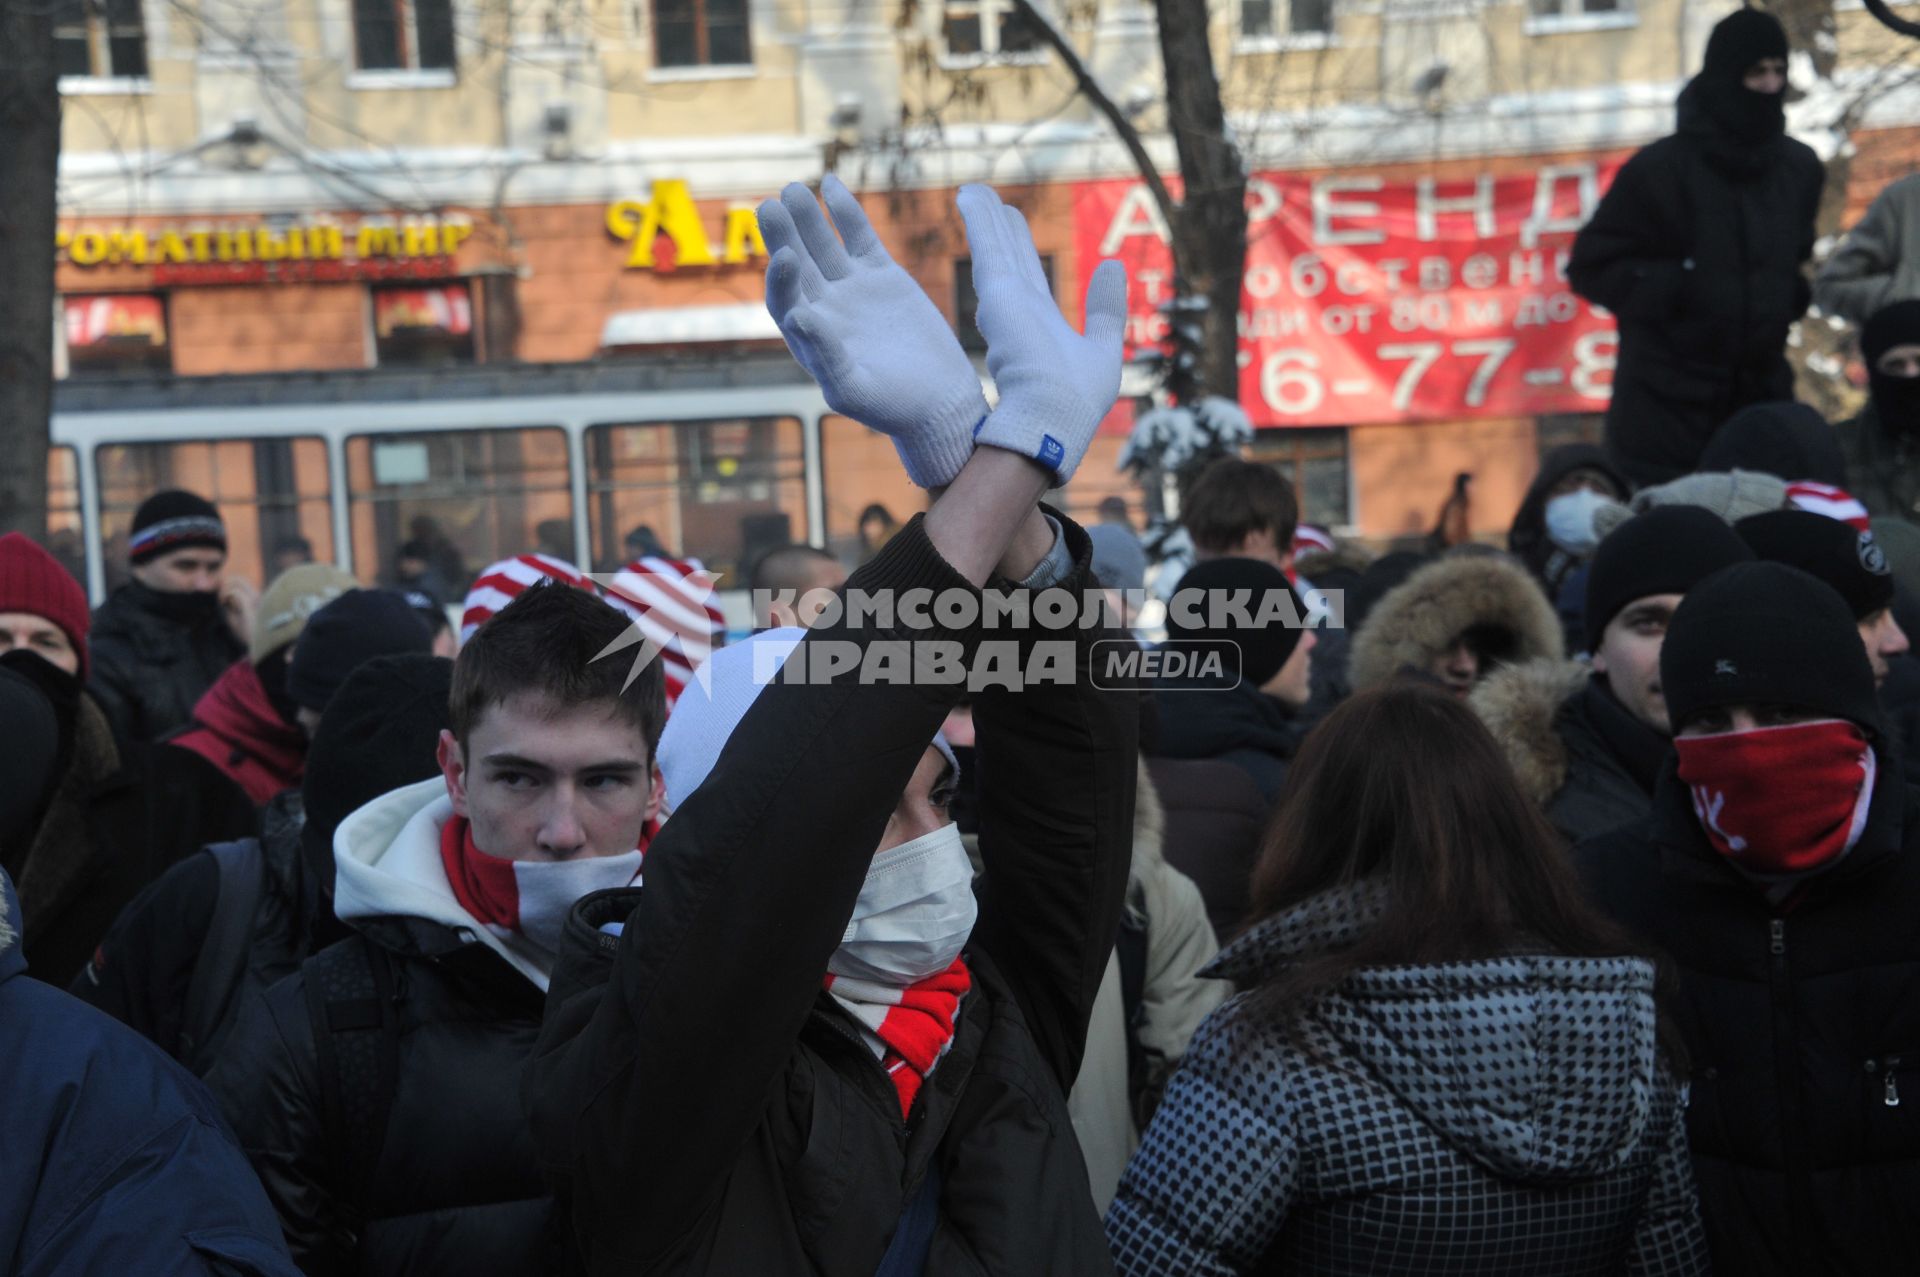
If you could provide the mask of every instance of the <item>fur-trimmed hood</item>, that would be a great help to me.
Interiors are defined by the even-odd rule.
[[[1527,571],[1509,558],[1484,555],[1444,558],[1422,567],[1378,601],[1354,636],[1349,668],[1350,683],[1356,692],[1381,685],[1406,666],[1424,670],[1461,633],[1474,626],[1500,626],[1516,636],[1513,664],[1563,656],[1562,628],[1553,608]]]
[[[1569,754],[1564,740],[1555,727],[1555,719],[1563,704],[1586,686],[1591,671],[1578,661],[1543,659],[1499,669],[1482,681],[1470,694],[1469,703],[1500,744],[1529,798],[1544,809],[1565,785],[1569,769]]]

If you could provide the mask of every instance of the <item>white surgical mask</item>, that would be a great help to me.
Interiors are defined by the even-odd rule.
[[[1552,498],[1546,505],[1545,524],[1548,537],[1558,548],[1578,557],[1585,557],[1593,552],[1599,540],[1594,525],[1596,515],[1601,508],[1612,503],[1610,498],[1589,489],[1582,490]]]
[[[834,976],[904,987],[945,970],[959,956],[976,922],[977,908],[972,889],[972,871],[957,824],[950,824],[873,857],[854,911],[828,969]]]
[[[637,850],[619,855],[603,857],[584,856],[564,861],[515,861],[514,866],[518,896],[519,932],[527,941],[551,954],[558,953],[563,929],[574,904],[592,892],[626,887],[632,883],[641,870],[642,853]]]

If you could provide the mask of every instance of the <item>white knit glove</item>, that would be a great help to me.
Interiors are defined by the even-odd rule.
[[[1054,472],[1057,484],[1067,483],[1089,445],[1098,424],[1113,406],[1119,387],[1127,289],[1125,266],[1113,259],[1100,264],[1086,290],[1086,335],[1076,333],[1057,307],[1024,217],[986,185],[963,186],[957,200],[965,222],[978,305],[977,324],[988,342],[987,365],[998,387],[999,403],[977,432],[976,441],[1020,453]]]
[[[890,259],[855,197],[831,174],[821,184],[839,238],[804,185],[788,184],[778,201],[766,200],[758,210],[759,224],[771,256],[766,283],[766,304],[794,356],[822,388],[828,407],[892,438],[912,483],[928,489],[951,483],[972,453],[974,429],[989,413],[978,375],[947,322],[912,277]]]

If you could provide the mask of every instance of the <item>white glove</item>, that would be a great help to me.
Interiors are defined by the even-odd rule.
[[[912,483],[929,489],[951,483],[972,453],[974,430],[989,413],[978,375],[947,322],[912,277],[890,259],[855,197],[831,174],[821,184],[839,238],[811,194],[801,183],[788,184],[778,201],[768,200],[758,209],[759,225],[771,254],[766,287],[766,304],[794,356],[822,388],[828,407],[892,438]]]
[[[1089,445],[1096,427],[1112,407],[1119,387],[1127,289],[1125,266],[1113,259],[1100,264],[1086,290],[1086,335],[1076,333],[1057,307],[1024,217],[984,185],[963,186],[958,198],[972,255],[972,271],[978,303],[977,323],[988,342],[987,365],[998,387],[999,403],[977,432],[976,442],[1015,451],[1054,472],[1057,484],[1067,483]]]

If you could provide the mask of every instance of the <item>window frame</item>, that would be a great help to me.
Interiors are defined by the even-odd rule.
[[[744,61],[714,62],[711,53],[711,30],[708,18],[708,0],[684,0],[691,7],[695,54],[694,61],[669,63],[661,61],[663,47],[660,36],[661,13],[659,0],[649,4],[649,37],[653,48],[649,76],[656,79],[680,76],[691,78],[734,76],[752,72],[755,66],[752,27],[752,6],[749,0],[740,0],[742,12],[741,29],[745,47]]]
[[[1051,59],[1051,51],[1038,35],[1034,48],[1007,52],[999,48],[1003,22],[1018,13],[1011,0],[943,0],[936,6],[929,6],[934,36],[939,50],[938,63],[945,70],[964,70],[992,66],[1043,66]],[[950,17],[955,10],[970,10],[979,23],[980,50],[968,53],[954,53],[949,46],[947,32]]]
[[[150,92],[152,87],[148,32],[142,0],[125,0],[133,21],[116,20],[107,12],[109,0],[76,0],[80,10],[83,35],[88,53],[89,70],[84,73],[60,73],[59,90],[64,94]],[[139,39],[139,70],[118,71],[114,66],[112,48],[114,39],[125,39],[131,36]],[[53,21],[56,65],[59,59],[60,41],[73,39],[73,25],[56,10]]]
[[[1631,29],[1639,27],[1639,10],[1635,0],[1616,0],[1616,7],[1608,10],[1589,11],[1586,7],[1588,0],[1550,0],[1557,12],[1546,13],[1534,12],[1534,0],[1529,0],[1522,32],[1528,36],[1562,34]]]
[[[352,39],[352,62],[347,75],[348,87],[354,89],[405,87],[451,87],[456,83],[459,62],[457,46],[458,7],[453,0],[352,0],[348,13]],[[360,8],[363,3],[380,3],[395,13],[396,43],[400,66],[370,67],[363,64],[364,48]],[[421,64],[420,6],[425,3],[446,5],[447,61],[445,65],[425,65]]]
[[[1336,35],[1339,12],[1339,0],[1324,0],[1326,11],[1326,29],[1297,31],[1291,29],[1294,13],[1293,0],[1264,0],[1269,10],[1267,29],[1263,31],[1248,31],[1246,23],[1246,3],[1242,0],[1235,13],[1233,48],[1235,52],[1245,54],[1316,50],[1338,47],[1341,42]]]

